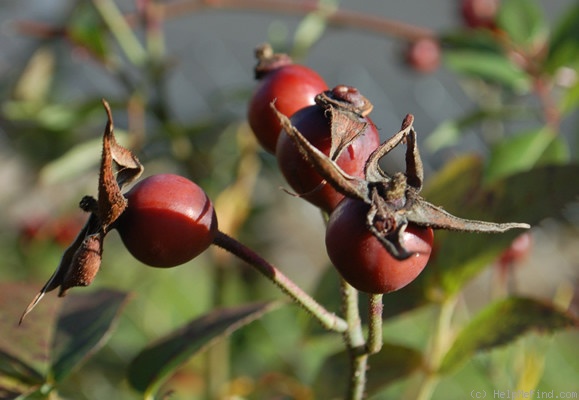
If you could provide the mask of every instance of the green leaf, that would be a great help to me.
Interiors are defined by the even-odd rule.
[[[503,55],[491,53],[484,51],[460,50],[449,50],[445,52],[445,60],[449,67],[453,69],[457,72],[468,76],[481,79],[488,82],[501,85],[509,89],[520,93],[524,93],[528,92],[531,86],[529,76],[521,69]]]
[[[540,161],[547,163],[551,161],[555,162],[560,160],[548,160],[543,157],[546,151],[556,138],[555,134],[549,129],[544,127],[527,132],[518,134],[501,141],[492,148],[490,158],[485,171],[485,178],[488,182],[505,177],[514,173],[529,170]]]
[[[534,225],[549,217],[562,217],[562,211],[566,205],[577,200],[579,193],[579,186],[569,183],[575,182],[579,169],[579,165],[551,166],[537,167],[530,171],[515,174],[486,186],[482,182],[482,161],[472,157],[457,160],[442,171],[433,181],[423,196],[434,204],[440,205],[450,212],[460,217],[498,222],[524,222]],[[424,278],[432,280],[429,284],[448,294],[457,293],[463,285],[476,275],[499,255],[521,231],[514,230],[500,234],[478,234],[442,231],[436,233],[436,256],[430,261]]]
[[[519,117],[527,111],[525,109],[512,107],[501,107],[500,109],[492,110],[486,110],[478,109],[472,112],[468,113],[457,119],[444,121],[432,132],[428,135],[425,141],[425,146],[432,152],[451,146],[457,143],[460,138],[469,131],[466,130],[474,125],[488,121],[500,121],[513,119]]]
[[[293,56],[302,57],[307,54],[309,50],[321,37],[325,31],[327,26],[327,17],[336,10],[338,6],[338,0],[321,0],[319,9],[306,15],[297,28],[294,35],[294,43]]]
[[[527,47],[535,43],[536,40],[543,37],[547,31],[547,27],[543,17],[543,13],[536,0],[503,0],[501,4],[497,17],[497,25],[506,32],[508,36],[515,44]]]
[[[421,352],[410,347],[389,343],[384,343],[381,351],[377,354],[371,356],[369,360],[370,366],[368,370],[366,390],[369,396],[398,380],[407,378],[421,367],[423,360]],[[346,390],[347,381],[345,377],[349,376],[349,356],[345,350],[328,357],[323,364],[314,384],[314,389],[319,398],[329,399],[342,397]]]
[[[483,163],[479,157],[467,156],[456,159],[450,163],[433,178],[423,193],[424,199],[460,217],[498,222],[524,222],[534,225],[546,218],[564,218],[563,211],[567,205],[579,199],[579,185],[573,184],[579,174],[579,165],[557,165],[537,167],[530,171],[515,174],[486,186],[482,183]],[[390,306],[384,309],[385,317],[391,317],[401,313],[433,302],[437,302],[460,291],[465,284],[496,260],[499,255],[522,230],[515,230],[500,234],[478,234],[437,230],[435,236],[434,253],[425,269],[414,282],[401,290],[384,296]]]
[[[515,298],[501,300],[490,305],[476,315],[459,334],[443,359],[439,371],[445,374],[453,371],[478,352],[490,349],[510,343],[529,331],[546,332],[550,333],[558,329],[575,327],[579,327],[579,319],[562,309],[558,308],[554,304],[528,298]]]
[[[142,393],[152,394],[169,374],[175,371],[178,367],[192,356],[200,352],[219,339],[229,335],[235,331],[258,319],[267,313],[277,308],[280,303],[272,302],[266,302],[240,306],[232,308],[217,309],[189,323],[178,330],[173,332],[147,347],[133,359],[129,366],[128,373],[129,382],[133,388]]]
[[[546,69],[551,72],[555,72],[559,68],[565,66],[570,66],[579,67],[579,24],[576,23],[579,19],[579,4],[575,3],[574,5],[570,6],[568,11],[562,14],[563,16],[556,26],[553,32],[550,36],[549,51],[546,62]]]
[[[573,85],[566,90],[563,94],[559,104],[559,109],[565,114],[575,111],[579,106],[579,79]]]
[[[45,165],[40,171],[39,180],[42,184],[51,185],[69,180],[75,178],[92,169],[93,170],[97,168],[100,162],[102,145],[102,138],[98,138],[83,142],[75,146],[60,157]],[[124,131],[115,129],[115,137],[121,145],[127,146],[129,142],[129,135]]]
[[[103,60],[108,56],[109,50],[106,40],[106,30],[101,18],[96,9],[88,2],[81,2],[72,15],[68,27],[69,38],[76,44],[88,50],[91,54],[100,59]]]
[[[60,381],[84,360],[93,354],[105,344],[110,333],[113,329],[120,313],[128,298],[128,293],[111,290],[100,290],[89,294],[72,294],[66,297],[58,319],[52,352],[52,374],[55,381]]]
[[[35,285],[27,285],[11,283],[5,283],[0,285],[0,340],[0,378],[8,377],[29,385],[42,383],[47,377],[50,366],[50,356],[51,344],[58,307],[58,303],[54,296],[46,296],[43,302],[39,303],[33,314],[23,321],[22,326],[17,324],[28,303],[37,293],[40,288]]]
[[[441,34],[439,39],[443,47],[454,50],[470,51],[494,53],[498,55],[503,53],[503,48],[496,35],[489,30],[477,29],[464,29],[457,32],[445,33]]]

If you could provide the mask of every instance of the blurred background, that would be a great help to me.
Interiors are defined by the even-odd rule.
[[[359,1],[344,0],[327,4],[361,15],[403,23],[402,28],[326,23],[322,15],[307,12],[313,2],[295,2],[290,11],[267,1],[153,2],[149,29],[143,29],[141,10],[147,7],[148,0],[42,1],[21,0],[0,2],[0,281],[23,283],[39,289],[57,267],[61,254],[85,221],[77,203],[85,194],[96,195],[101,134],[107,120],[99,99],[111,102],[118,140],[135,151],[145,167],[145,175],[171,171],[195,179],[215,201],[221,229],[252,247],[310,292],[315,290],[329,263],[324,248],[324,223],[317,209],[277,188],[286,187],[273,156],[259,149],[246,122],[247,103],[256,84],[253,77],[254,48],[265,41],[321,74],[331,88],[339,83],[355,86],[375,105],[372,116],[384,140],[397,131],[405,114],[414,114],[427,180],[451,160],[468,152],[487,157],[493,144],[512,133],[525,131],[541,124],[540,101],[533,92],[511,87],[471,77],[446,59],[428,72],[419,72],[404,58],[410,41],[426,33],[447,35],[448,43],[458,43],[465,26],[456,0]],[[216,306],[233,305],[245,301],[280,297],[272,285],[236,260],[214,249],[179,268],[162,270],[145,267],[127,253],[115,232],[107,236],[102,269],[89,289],[112,288],[133,293],[107,345],[61,385],[61,396],[72,399],[139,398],[122,377],[129,360],[149,342]],[[210,384],[214,393],[232,393],[229,398],[314,398],[310,389],[324,355],[340,345],[303,339],[312,328],[300,311],[288,306],[233,336],[223,376],[207,380],[205,356],[193,358],[170,382],[176,398],[205,398]],[[577,207],[568,209],[569,220],[549,219],[532,231],[532,248],[516,269],[510,291],[550,299],[558,293],[573,293],[578,278]],[[579,373],[578,350],[568,351],[578,338],[577,333],[561,333],[552,344],[533,337],[546,351],[543,381],[547,388],[560,388]],[[434,398],[465,397],[470,386],[491,387],[509,379],[497,369],[489,380],[485,366],[500,361],[515,363],[516,348],[497,352],[442,383]],[[384,335],[399,342],[424,347],[432,314],[426,310],[396,318]],[[461,310],[466,314],[488,302],[496,292],[497,269],[492,265],[466,286]],[[561,118],[559,130],[566,143],[567,160],[576,160],[578,115],[575,107]],[[575,0],[538,1],[549,27],[564,17]],[[524,117],[507,120],[476,118],[476,111],[494,108],[533,109]],[[404,170],[404,152],[395,150],[385,161],[386,170]],[[395,398],[406,390],[407,381],[371,398]],[[136,35],[123,32],[117,13],[125,14]],[[458,136],[450,129],[455,121],[463,121]]]

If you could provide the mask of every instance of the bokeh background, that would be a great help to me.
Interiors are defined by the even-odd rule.
[[[166,20],[162,27],[163,43],[156,51],[163,54],[158,68],[142,73],[112,39],[106,43],[112,57],[108,65],[51,29],[72,23],[79,31],[93,27],[92,14],[83,11],[83,2],[48,0],[40,2],[24,0],[0,2],[0,280],[41,286],[57,265],[62,252],[83,222],[84,215],[76,207],[83,194],[95,195],[101,136],[106,120],[99,102],[102,97],[111,102],[119,138],[134,149],[145,166],[145,175],[171,171],[195,178],[215,200],[222,228],[257,250],[307,290],[314,290],[329,265],[323,243],[324,225],[317,209],[279,189],[285,185],[272,156],[257,149],[245,120],[247,101],[253,89],[254,46],[269,40],[278,51],[290,51],[296,60],[317,70],[331,86],[344,83],[356,87],[375,104],[372,116],[384,139],[396,132],[405,113],[415,114],[427,180],[448,161],[464,153],[488,154],[488,135],[525,129],[533,120],[471,126],[454,145],[437,150],[428,140],[429,134],[448,121],[461,117],[485,101],[498,101],[492,91],[483,97],[486,87],[442,66],[432,73],[419,74],[402,61],[406,41],[401,37],[358,27],[329,25],[316,37],[317,25],[307,21],[305,15],[278,11],[214,6],[186,8]],[[213,250],[179,268],[160,270],[144,267],[125,251],[116,232],[107,237],[102,270],[89,290],[107,287],[134,293],[107,345],[71,377],[62,388],[63,397],[72,399],[137,398],[122,377],[127,363],[145,344],[215,306],[279,296],[272,286],[233,258]],[[310,385],[322,360],[317,354],[340,344],[306,340],[300,328],[308,325],[306,316],[294,308],[273,313],[231,339],[229,363],[220,378],[208,380],[204,366],[212,356],[195,357],[172,380],[176,398],[204,398],[208,385],[221,385],[213,391],[247,392],[250,398],[311,398]],[[572,293],[579,274],[577,228],[551,219],[532,231],[534,245],[529,256],[517,267],[512,289],[521,294],[552,298],[559,292]],[[342,0],[338,7],[439,32],[452,32],[462,27],[456,0],[363,1]],[[550,387],[579,391],[567,382],[579,373],[578,351],[568,352],[578,340],[577,333],[561,333],[552,340],[532,337],[545,352],[544,379]],[[465,398],[470,388],[489,387],[488,366],[520,364],[516,347],[498,351],[440,385],[435,398]],[[398,342],[423,346],[429,334],[430,310],[394,320],[384,335]],[[496,270],[491,267],[466,287],[460,309],[466,314],[488,302],[496,292]],[[577,112],[564,118],[560,131],[569,140],[572,157],[577,157]],[[574,0],[540,1],[548,21],[559,20]],[[404,152],[394,151],[384,163],[388,170],[402,170]],[[508,389],[511,375],[494,369],[494,386]],[[122,0],[114,2],[125,14],[135,13],[135,2]],[[536,105],[534,96],[518,96],[517,105]],[[378,399],[405,392],[402,383]],[[229,193],[239,175],[250,177]],[[137,38],[144,42],[148,38],[140,31]]]

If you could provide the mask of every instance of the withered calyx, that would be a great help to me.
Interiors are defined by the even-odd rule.
[[[59,296],[64,296],[67,290],[76,286],[86,286],[91,283],[100,267],[102,256],[104,238],[111,226],[127,207],[127,201],[121,191],[124,186],[139,177],[143,170],[143,166],[131,152],[117,143],[114,134],[114,127],[111,111],[107,102],[103,99],[103,104],[108,118],[103,137],[103,147],[100,168],[97,199],[90,196],[84,196],[80,203],[80,208],[90,213],[88,220],[72,244],[66,249],[56,270],[25,310],[20,320],[21,324],[26,315],[34,308],[46,293],[60,287]]]
[[[414,117],[409,114],[404,118],[400,131],[380,145],[370,156],[365,164],[364,179],[352,176],[344,172],[335,162],[340,152],[349,145],[354,138],[362,132],[360,119],[372,110],[371,104],[356,92],[362,99],[355,100],[360,104],[364,104],[363,108],[348,107],[342,108],[338,102],[326,100],[335,95],[336,89],[340,93],[346,93],[349,87],[340,86],[317,96],[316,102],[327,109],[332,128],[332,148],[328,156],[315,147],[292,125],[290,120],[275,109],[275,102],[270,106],[275,110],[284,130],[292,139],[304,158],[309,161],[321,176],[338,191],[348,197],[361,200],[370,205],[366,223],[369,230],[395,258],[402,260],[413,255],[402,246],[402,235],[409,223],[431,228],[471,232],[501,233],[514,228],[529,229],[530,225],[523,223],[496,223],[464,219],[457,217],[426,201],[419,195],[423,185],[423,167],[416,140],[416,132],[413,126]],[[394,173],[391,177],[381,169],[378,161],[401,143],[406,143],[406,171]],[[356,90],[351,88],[350,95]]]

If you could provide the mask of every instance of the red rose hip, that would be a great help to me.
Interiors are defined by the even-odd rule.
[[[273,54],[271,47],[265,45],[256,51],[259,62],[254,73],[259,82],[250,100],[248,108],[248,122],[261,146],[267,151],[273,154],[276,150],[276,144],[281,130],[281,126],[277,117],[271,108],[270,103],[274,101],[278,111],[289,117],[302,108],[314,104],[314,99],[317,94],[328,89],[325,81],[313,70],[305,66],[293,63],[290,57],[284,54]]]
[[[403,235],[402,244],[408,251],[415,254],[404,260],[398,260],[392,256],[369,230],[366,225],[366,216],[370,206],[360,200],[346,198],[339,204],[330,217],[326,232],[326,247],[330,259],[345,280],[355,288],[361,291],[374,294],[387,293],[398,290],[409,284],[422,272],[428,261],[432,250],[433,232],[432,228],[424,228],[412,224],[408,225]]]
[[[323,180],[316,170],[304,158],[288,134],[283,130],[279,138],[276,153],[279,167],[287,182],[296,193],[306,200],[329,213],[334,209],[344,196]],[[294,114],[290,119],[291,124],[314,146],[325,154],[329,155],[332,143],[332,130],[330,113],[320,103],[302,109]],[[336,161],[337,165],[346,173],[357,177],[363,177],[365,164],[369,156],[380,144],[380,138],[378,130],[369,117],[358,116],[359,121],[367,124],[364,130],[345,148]],[[342,85],[324,93],[346,104],[356,105],[364,99],[355,88]]]
[[[149,177],[136,184],[126,195],[129,205],[119,219],[116,226],[123,242],[133,256],[145,264],[155,267],[172,267],[185,263],[201,253],[211,245],[217,231],[217,220],[212,203],[204,191],[193,182],[181,176],[170,174],[161,174]]]

